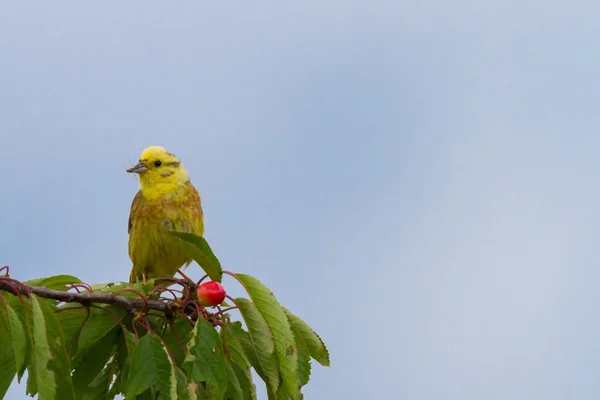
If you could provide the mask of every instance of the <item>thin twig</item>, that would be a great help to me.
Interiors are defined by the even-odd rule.
[[[27,296],[32,293],[40,297],[59,301],[67,303],[75,302],[87,306],[97,303],[115,305],[122,307],[131,314],[134,315],[141,309],[160,311],[166,313],[168,317],[172,316],[177,307],[175,301],[144,300],[136,298],[127,298],[122,296],[118,296],[112,293],[102,294],[76,293],[50,289],[43,287],[32,286],[21,283],[16,285],[10,279],[4,278],[0,278],[0,290]]]

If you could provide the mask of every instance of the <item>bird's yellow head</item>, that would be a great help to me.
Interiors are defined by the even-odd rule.
[[[138,162],[134,167],[127,169],[127,172],[138,174],[141,188],[143,192],[155,193],[171,191],[178,186],[189,182],[189,178],[186,169],[180,160],[174,155],[170,153],[162,146],[150,146],[143,151]]]

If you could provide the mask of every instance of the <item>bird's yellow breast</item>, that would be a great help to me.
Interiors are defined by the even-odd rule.
[[[152,187],[153,190],[141,189],[134,198],[131,208],[128,230],[129,234],[129,255],[133,263],[130,279],[131,283],[140,279],[145,272],[147,278],[173,276],[178,269],[192,261],[187,255],[180,240],[165,233],[167,231],[187,232],[202,236],[204,231],[203,215],[200,198],[197,191],[189,181],[187,183],[170,188]]]

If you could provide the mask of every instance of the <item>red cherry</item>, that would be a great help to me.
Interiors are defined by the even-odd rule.
[[[211,282],[206,282],[198,286],[197,293],[198,298],[201,303],[207,306],[215,306],[220,304],[224,301],[226,294],[225,290],[222,285],[218,282],[214,281],[209,281]]]

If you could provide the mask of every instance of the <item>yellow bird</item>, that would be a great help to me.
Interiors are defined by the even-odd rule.
[[[204,230],[203,213],[199,194],[190,181],[187,171],[180,160],[161,146],[150,146],[143,151],[138,164],[126,171],[139,175],[140,188],[135,196],[131,205],[128,227],[129,238],[128,249],[133,265],[130,276],[130,282],[160,277],[171,277],[183,266],[188,266],[192,260],[186,253],[180,240],[165,233],[165,231],[175,231],[191,233],[202,237]]]

